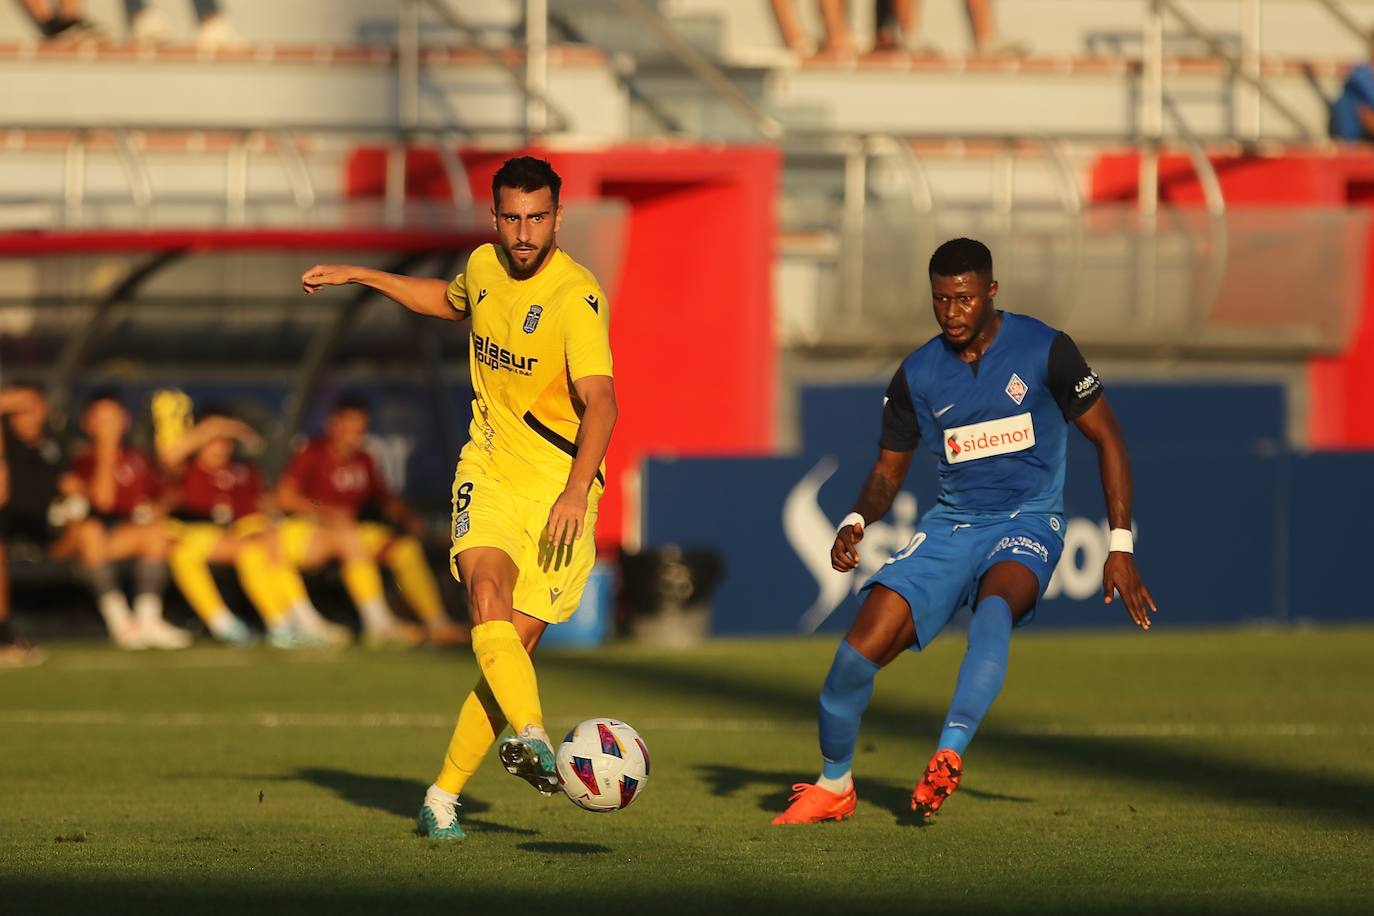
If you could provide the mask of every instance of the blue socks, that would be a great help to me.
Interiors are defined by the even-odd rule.
[[[1009,646],[1012,628],[1012,616],[1008,604],[1000,597],[992,596],[984,599],[977,605],[968,630],[968,648],[960,668],[955,691],[936,749],[950,748],[962,756],[978,726],[1000,691],[1008,664]]]
[[[819,723],[820,743],[824,764],[822,776],[827,779],[840,779],[850,771],[862,715],[870,700],[876,675],[881,666],[866,658],[842,639],[837,650],[821,694],[819,704]]]

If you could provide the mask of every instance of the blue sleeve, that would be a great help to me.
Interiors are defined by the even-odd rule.
[[[1361,64],[1352,70],[1347,79],[1346,90],[1352,93],[1364,104],[1374,107],[1374,71],[1369,64]]]

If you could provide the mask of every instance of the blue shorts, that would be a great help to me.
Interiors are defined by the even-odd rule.
[[[960,607],[973,604],[980,579],[995,564],[1005,561],[1020,562],[1035,574],[1040,585],[1037,600],[1044,595],[1063,549],[1063,519],[1057,515],[1038,513],[1018,513],[1012,516],[969,513],[938,507],[923,516],[913,539],[863,585],[862,591],[879,584],[901,595],[908,603],[915,625],[918,650],[931,642]],[[1033,607],[1016,625],[1028,623],[1034,615]]]

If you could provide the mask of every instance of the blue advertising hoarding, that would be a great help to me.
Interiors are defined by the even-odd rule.
[[[1296,455],[1285,450],[1283,389],[1272,385],[1111,385],[1108,394],[1128,439],[1134,472],[1137,553],[1142,573],[1168,623],[1216,623],[1263,619],[1373,617],[1369,602],[1335,572],[1359,561],[1355,545],[1369,540],[1374,491],[1366,482],[1374,468],[1374,454]],[[714,600],[713,632],[720,634],[789,633],[845,629],[858,608],[854,594],[865,579],[913,536],[917,516],[934,505],[937,489],[934,459],[920,451],[889,515],[867,526],[858,574],[838,574],[828,567],[836,523],[847,513],[875,456],[883,389],[879,386],[826,386],[802,393],[803,451],[792,458],[651,459],[644,468],[642,539],[648,549],[670,543],[720,552],[727,572]],[[1102,605],[1101,572],[1107,551],[1107,526],[1095,450],[1081,435],[1071,431],[1065,497],[1065,552],[1036,620],[1036,626],[1130,626],[1123,608]]]

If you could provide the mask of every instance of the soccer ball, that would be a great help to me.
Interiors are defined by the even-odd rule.
[[[592,812],[611,812],[627,807],[643,790],[649,776],[650,760],[646,745],[636,731],[627,724],[611,719],[600,718],[584,721],[569,732],[557,750],[557,768],[563,791],[575,805]]]

